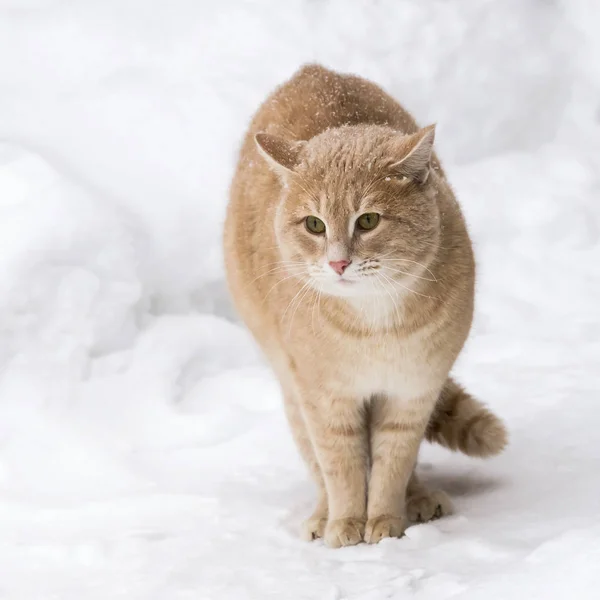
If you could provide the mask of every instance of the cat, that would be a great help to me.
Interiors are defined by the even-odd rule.
[[[473,313],[475,268],[472,247],[461,211],[433,149],[435,126],[419,128],[411,115],[377,85],[357,76],[338,73],[315,64],[305,65],[268,97],[254,116],[243,143],[231,188],[223,239],[228,286],[238,312],[264,352],[281,385],[285,409],[296,444],[319,487],[319,499],[314,513],[301,527],[304,539],[323,538],[328,547],[337,547],[401,536],[409,522],[429,520],[449,513],[453,508],[445,492],[428,490],[414,474],[418,451],[423,438],[474,456],[486,457],[502,452],[508,440],[504,423],[448,376],[469,334]]]

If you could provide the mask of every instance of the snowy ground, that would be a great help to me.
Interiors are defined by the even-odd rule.
[[[0,0],[0,599],[262,600],[268,598],[333,600],[428,599],[596,599],[600,582],[600,370],[600,44],[597,0],[472,0],[292,1]],[[484,464],[429,447],[423,449],[422,475],[454,496],[457,516],[407,530],[406,538],[334,551],[297,540],[297,529],[314,500],[314,491],[287,432],[276,385],[244,329],[236,323],[224,289],[219,243],[227,188],[243,126],[264,95],[307,59],[374,78],[411,108],[423,124],[438,121],[439,151],[465,208],[476,245],[480,269],[476,324],[456,373],[508,421],[512,443],[505,455]]]

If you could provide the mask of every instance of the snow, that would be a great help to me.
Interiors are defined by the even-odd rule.
[[[383,598],[596,598],[600,579],[600,449],[598,444],[600,327],[600,104],[600,7],[595,0],[317,1],[81,0],[0,0],[0,599],[264,599],[379,600]],[[474,331],[456,370],[460,379],[509,423],[512,444],[503,456],[483,463],[424,446],[421,467],[423,479],[451,493],[457,515],[409,529],[404,539],[335,550],[298,540],[299,523],[310,512],[316,494],[288,434],[277,385],[247,333],[235,318],[224,287],[220,238],[228,186],[243,128],[265,93],[309,59],[375,79],[405,103],[423,124],[438,121],[437,146],[466,213],[480,263]]]

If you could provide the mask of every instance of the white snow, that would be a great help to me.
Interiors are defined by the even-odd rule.
[[[340,600],[423,599],[598,598],[600,555],[600,309],[600,7],[597,0],[381,0],[200,1],[192,0],[0,0],[0,599],[256,600],[270,598]],[[479,462],[426,446],[422,454],[422,477],[452,494],[458,515],[407,530],[406,538],[334,551],[298,540],[298,525],[313,506],[315,492],[288,434],[277,385],[246,331],[235,320],[223,283],[220,237],[229,180],[245,124],[266,93],[308,59],[371,77],[401,99],[423,124],[438,121],[438,149],[467,214],[480,266],[474,332],[456,370],[462,381],[506,419],[511,431],[511,448],[494,461]]]

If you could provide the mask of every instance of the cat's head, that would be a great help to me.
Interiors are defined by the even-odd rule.
[[[347,126],[328,130],[307,141],[295,142],[264,133],[257,134],[255,140],[260,152],[282,181],[284,191],[275,222],[277,240],[288,271],[306,280],[315,288],[328,294],[343,297],[388,294],[415,287],[421,280],[433,277],[427,266],[435,253],[439,239],[440,216],[435,198],[436,190],[431,173],[431,161],[435,127],[431,126],[410,135],[404,135],[389,128],[376,126]]]

